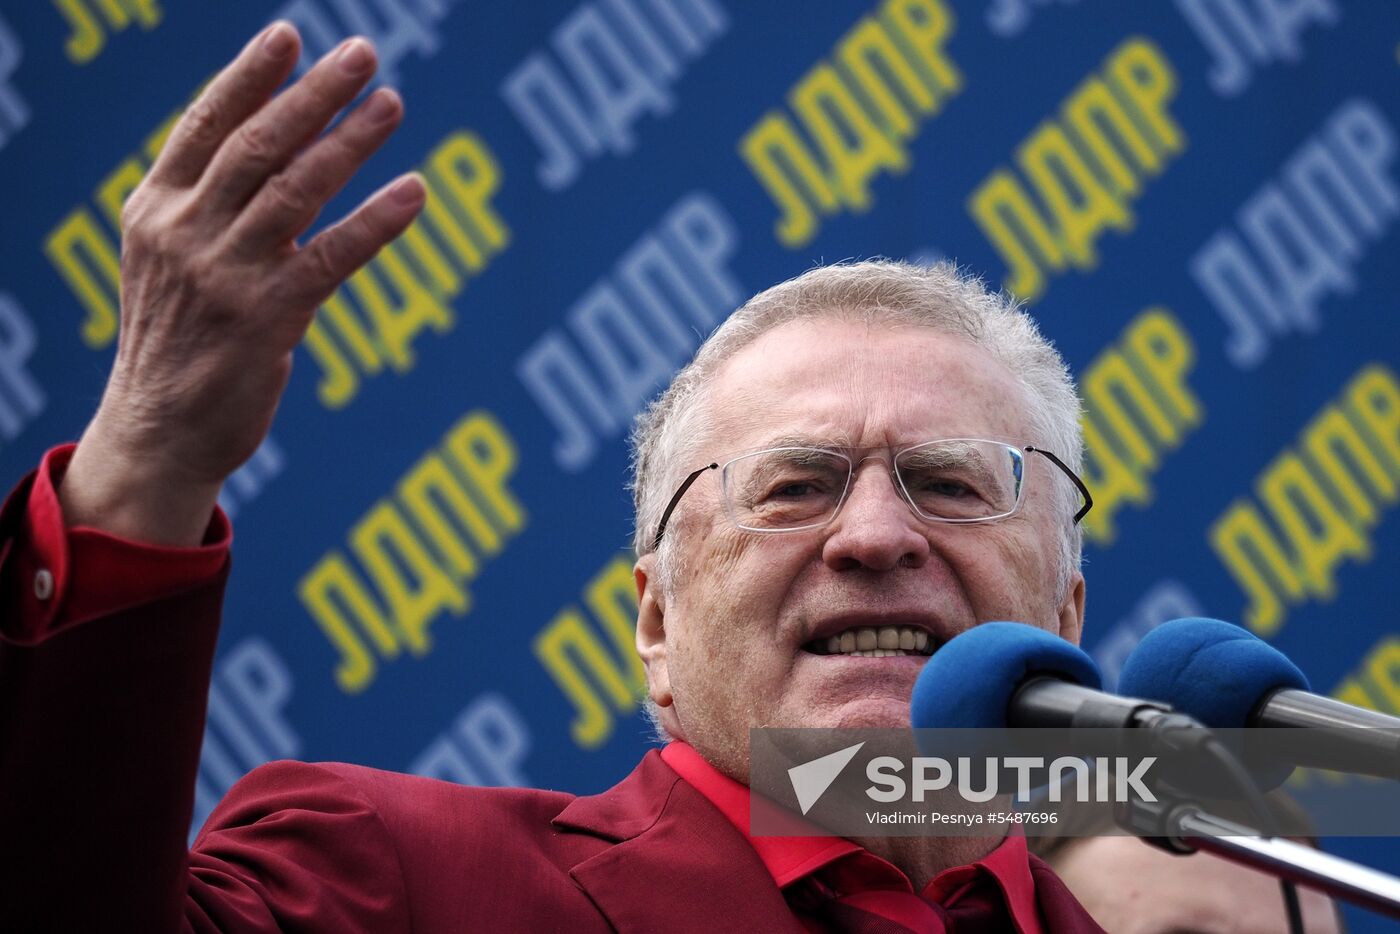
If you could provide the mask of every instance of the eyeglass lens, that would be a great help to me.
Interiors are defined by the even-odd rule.
[[[844,454],[815,448],[783,447],[741,456],[723,466],[722,483],[726,506],[738,527],[756,530],[793,529],[822,524],[831,519],[842,504],[853,474],[853,461]],[[976,521],[999,517],[1014,511],[1023,491],[1024,459],[1020,449],[996,442],[973,440],[946,440],[924,444],[901,452],[895,459],[896,476],[908,501],[925,518],[958,521]]]

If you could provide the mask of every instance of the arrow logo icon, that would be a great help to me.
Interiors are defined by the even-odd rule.
[[[823,756],[787,770],[803,816],[807,814],[865,743],[863,742]]]

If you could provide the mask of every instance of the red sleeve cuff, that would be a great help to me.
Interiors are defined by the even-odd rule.
[[[0,512],[11,520],[0,525],[15,530],[0,539],[0,605],[4,610],[0,636],[11,642],[33,645],[72,625],[191,590],[216,578],[230,557],[231,525],[222,510],[216,508],[200,547],[184,548],[144,544],[123,539],[90,527],[66,528],[56,490],[77,445],[69,444],[49,450],[37,470],[18,485]]]

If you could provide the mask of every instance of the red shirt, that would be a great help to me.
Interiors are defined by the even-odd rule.
[[[190,590],[214,578],[228,561],[232,527],[221,510],[216,509],[200,548],[176,548],[134,543],[89,527],[65,528],[56,489],[77,445],[67,444],[48,451],[34,477],[24,523],[8,547],[15,549],[0,585],[4,607],[20,607],[19,617],[5,621],[5,638],[20,645],[36,645],[41,635],[49,635],[81,622]]]
[[[918,894],[904,871],[845,838],[810,836],[750,836],[750,793],[747,787],[720,772],[684,742],[672,742],[662,750],[661,759],[707,799],[747,838],[779,888],[791,892],[805,880],[813,880],[844,898],[846,902],[918,931],[939,934],[957,925],[959,929],[1000,930],[1009,925],[1022,934],[1043,934],[1024,837],[1011,835],[987,855],[969,865],[945,869]],[[815,933],[830,930],[819,917],[794,908],[806,929]]]

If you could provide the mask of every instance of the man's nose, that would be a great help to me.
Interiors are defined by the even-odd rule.
[[[902,567],[921,568],[930,558],[930,545],[924,521],[915,515],[895,485],[897,481],[886,463],[871,459],[858,465],[842,509],[833,521],[823,547],[823,560],[836,571],[863,568],[882,571]]]

